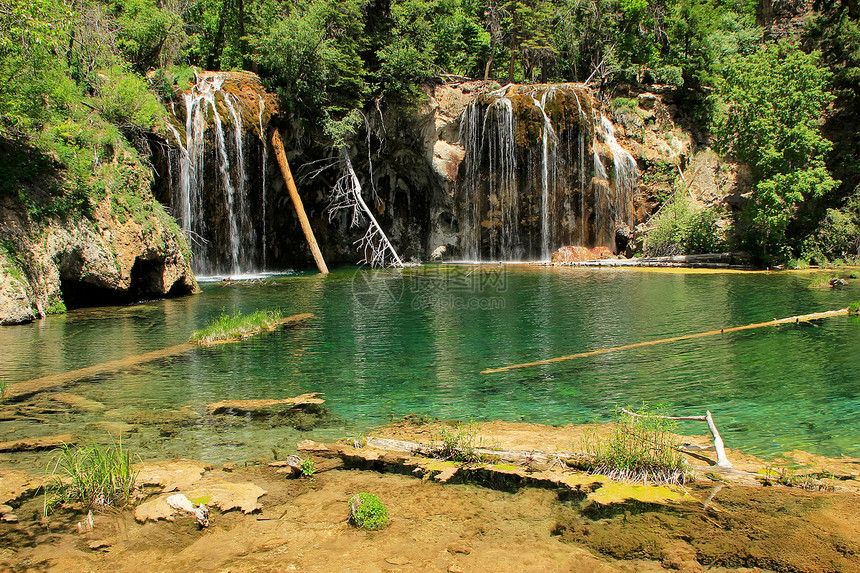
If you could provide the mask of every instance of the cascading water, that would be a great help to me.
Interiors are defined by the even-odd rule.
[[[202,73],[191,89],[183,93],[184,118],[172,107],[179,127],[168,125],[178,144],[179,181],[171,176],[170,181],[172,207],[182,229],[188,233],[192,243],[194,271],[201,275],[238,275],[257,271],[265,268],[266,218],[266,153],[264,120],[265,104],[262,95],[254,95],[253,105],[224,88],[229,75],[220,73]],[[263,260],[259,257],[258,230],[262,226]],[[258,118],[247,126],[245,118]],[[262,169],[257,165],[257,161],[262,161]],[[255,151],[250,153],[249,142]]]
[[[510,86],[477,96],[461,115],[460,140],[465,150],[460,186],[455,197],[462,258],[472,260],[546,260],[562,245],[603,246],[614,248],[615,225],[632,222],[633,204],[638,172],[635,160],[616,140],[612,124],[596,111],[596,102],[584,86],[563,84],[552,86]],[[612,157],[613,170],[608,174],[601,156]],[[586,159],[588,152],[593,156],[590,165]]]

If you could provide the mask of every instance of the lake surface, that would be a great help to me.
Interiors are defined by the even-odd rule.
[[[263,286],[204,284],[202,295],[115,308],[83,309],[22,326],[0,328],[0,376],[10,384],[175,345],[224,311],[280,308],[285,314],[313,312],[316,318],[301,326],[134,367],[81,384],[69,390],[105,404],[103,412],[56,415],[50,423],[0,422],[0,439],[71,432],[104,440],[106,433],[144,412],[165,410],[204,413],[206,404],[224,399],[279,398],[321,391],[336,420],[327,426],[304,432],[250,420],[218,425],[193,416],[179,428],[148,425],[122,439],[143,457],[181,456],[216,462],[245,459],[293,449],[299,439],[331,440],[357,434],[409,414],[466,421],[495,419],[558,424],[612,420],[616,407],[661,403],[674,415],[700,415],[710,408],[727,446],[765,457],[796,449],[832,456],[860,454],[860,318],[840,316],[816,324],[765,328],[603,354],[576,360],[482,376],[483,369],[843,307],[860,298],[860,280],[838,289],[810,289],[811,274],[692,272],[680,270],[593,269],[451,265],[409,268],[399,271],[340,269],[325,277],[301,274],[269,278]],[[683,423],[681,432],[707,434],[703,423]]]

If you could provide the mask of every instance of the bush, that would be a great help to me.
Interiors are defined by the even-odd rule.
[[[316,472],[316,468],[315,463],[312,459],[308,458],[301,461],[300,467],[300,471],[303,476],[307,477],[311,476]]]
[[[676,421],[665,419],[663,410],[658,406],[651,408],[644,407],[633,416],[620,411],[617,412],[615,426],[610,436],[602,441],[594,435],[587,435],[584,444],[586,459],[579,464],[591,472],[605,475],[611,479],[627,481],[635,481],[683,484],[687,479],[687,465],[683,454],[677,451],[678,442],[674,433],[677,427]]]
[[[64,445],[57,454],[45,493],[45,512],[57,504],[79,503],[88,508],[123,507],[130,501],[137,473],[133,468],[133,455],[120,444],[109,446],[94,445],[77,447],[70,445]]]
[[[850,304],[848,308],[849,312],[849,313],[856,314],[860,314],[860,301],[855,301]]]
[[[354,526],[369,530],[379,530],[385,527],[389,521],[387,510],[378,497],[374,494],[360,492],[353,496],[349,501],[350,513],[350,521]]]
[[[683,195],[677,196],[665,204],[662,211],[652,219],[652,226],[645,238],[644,249],[649,256],[669,256],[683,254],[696,254],[722,251],[726,246],[722,233],[717,224],[719,213],[715,208],[696,208],[690,199]]]
[[[836,259],[857,259],[860,254],[860,193],[848,199],[840,209],[827,209],[823,219],[814,233],[803,242],[801,253],[801,257],[813,260],[820,265]]]

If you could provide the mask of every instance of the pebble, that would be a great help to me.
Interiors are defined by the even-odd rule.
[[[447,549],[448,552],[454,554],[458,553],[467,555],[470,554],[472,549],[468,545],[460,544],[450,544]]]
[[[7,513],[2,516],[2,520],[3,522],[12,523],[17,523],[19,518],[15,515],[11,513]]]
[[[109,542],[102,540],[92,540],[87,542],[87,546],[92,550],[105,550],[111,546]]]

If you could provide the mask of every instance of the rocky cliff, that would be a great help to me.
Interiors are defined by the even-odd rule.
[[[151,198],[141,197],[132,210],[122,196],[109,195],[96,206],[92,217],[54,216],[42,218],[30,217],[14,199],[2,198],[0,204],[0,325],[23,323],[53,313],[84,306],[99,306],[188,294],[199,290],[189,266],[190,251],[185,238],[169,215]]]

